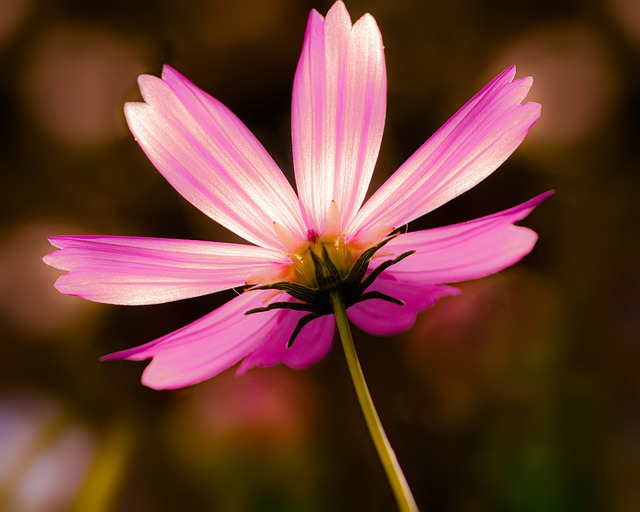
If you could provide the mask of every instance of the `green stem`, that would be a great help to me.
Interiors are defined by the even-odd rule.
[[[408,484],[382,426],[371,397],[357,356],[344,303],[340,295],[336,293],[331,295],[331,301],[347,362],[351,376],[366,423],[398,505],[400,512],[417,512],[418,509]]]

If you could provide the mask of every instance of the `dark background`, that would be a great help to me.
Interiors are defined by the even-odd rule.
[[[233,236],[190,206],[155,171],[127,130],[122,113],[123,102],[139,100],[135,77],[142,72],[157,74],[168,62],[231,108],[253,130],[290,178],[290,90],[310,8],[326,13],[331,2],[272,0],[171,2],[167,0],[71,1],[1,0],[0,5],[0,169],[2,176],[0,211],[0,509],[22,511],[171,511],[175,510],[304,511],[394,510],[393,500],[364,425],[339,347],[315,367],[298,372],[280,366],[237,378],[229,371],[199,386],[173,392],[154,392],[138,383],[144,363],[98,362],[99,355],[148,341],[192,321],[232,296],[226,294],[143,308],[100,305],[58,294],[52,286],[58,272],[42,264],[49,235],[87,233],[234,240]],[[523,222],[540,233],[539,245],[520,264],[497,275],[461,285],[464,295],[447,299],[423,314],[410,332],[391,338],[375,338],[356,331],[356,341],[377,407],[421,509],[439,511],[640,511],[640,239],[638,231],[640,76],[640,5],[636,0],[418,1],[347,1],[353,20],[368,11],[376,17],[385,41],[389,87],[386,131],[372,191],[485,82],[512,63],[536,80],[529,98],[543,104],[543,117],[511,159],[481,185],[411,226],[415,229],[471,219],[515,205],[553,187],[558,192]]]

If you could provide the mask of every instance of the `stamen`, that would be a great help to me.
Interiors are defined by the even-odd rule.
[[[307,240],[313,244],[315,245],[316,244],[319,237],[318,233],[313,229],[309,229],[307,232]]]

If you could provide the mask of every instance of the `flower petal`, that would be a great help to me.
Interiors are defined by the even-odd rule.
[[[249,241],[268,248],[282,249],[273,229],[274,221],[303,238],[306,231],[301,215],[298,199],[289,183],[260,143],[229,109],[194,85],[172,68],[165,66],[162,79],[144,74],[139,79],[140,88],[146,103],[127,103],[125,113],[130,129],[151,161],[180,194],[210,217]]]
[[[331,348],[335,324],[333,315],[326,315],[312,321],[302,329],[290,349],[285,347],[298,322],[307,313],[296,311],[283,311],[277,334],[261,345],[242,362],[238,369],[238,374],[242,374],[253,367],[266,367],[280,364],[284,364],[292,368],[298,369],[313,365],[325,357]]]
[[[57,279],[56,288],[67,295],[76,295],[94,301],[115,304],[137,305],[161,303],[208,294],[246,284],[252,275],[277,270],[280,262],[287,261],[281,253],[255,246],[237,244],[184,240],[107,236],[60,236],[50,238],[50,242],[60,249],[44,257],[44,261],[51,266],[70,272]]]
[[[516,67],[511,67],[499,75],[477,94],[411,156],[364,205],[347,231],[358,236],[365,236],[380,226],[399,227],[433,210],[476,185],[494,171],[519,145],[540,114],[540,106],[535,103],[520,104],[532,86],[532,79],[528,77],[513,81]]]
[[[456,288],[443,285],[424,284],[420,280],[404,274],[402,280],[393,276],[389,271],[384,271],[366,291],[379,291],[405,302],[404,307],[379,299],[372,299],[358,303],[350,308],[347,313],[350,320],[362,330],[374,335],[391,335],[403,332],[413,326],[419,312],[433,305],[439,298],[449,295],[456,295],[460,293]]]
[[[466,222],[449,226],[404,234],[389,242],[385,248],[396,256],[412,249],[417,252],[390,268],[387,272],[401,279],[415,279],[428,284],[457,282],[482,277],[499,271],[515,263],[531,251],[537,239],[536,233],[527,228],[513,225],[514,222],[524,219],[535,207],[554,192],[551,191],[540,195],[518,206],[492,215]]]
[[[386,102],[386,74],[382,38],[374,18],[366,14],[352,26],[349,14],[343,2],[336,2],[324,19],[314,10],[310,15],[304,45],[294,81],[292,108],[292,130],[294,163],[297,188],[306,213],[308,228],[321,232],[325,226],[327,211],[332,200],[336,202],[345,226],[355,214],[364,199],[378,155],[384,125]]]
[[[235,364],[262,344],[278,336],[284,337],[279,328],[282,311],[243,315],[248,310],[263,306],[273,295],[272,291],[252,291],[240,295],[207,315],[180,329],[144,345],[104,356],[102,360],[124,359],[135,360],[153,359],[143,372],[142,383],[154,389],[174,389],[198,383],[214,376]]]

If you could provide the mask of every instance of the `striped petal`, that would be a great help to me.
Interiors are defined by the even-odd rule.
[[[155,389],[174,389],[199,383],[216,375],[234,365],[262,344],[280,336],[285,344],[287,335],[279,329],[283,311],[244,315],[247,310],[263,306],[274,294],[270,291],[256,291],[242,294],[200,319],[174,332],[141,346],[104,356],[102,360],[124,359],[137,360],[153,359],[146,368],[142,377],[143,384]]]
[[[459,282],[486,276],[499,271],[515,263],[531,251],[537,239],[536,233],[527,228],[512,224],[523,219],[539,204],[554,192],[550,191],[513,208],[488,216],[467,222],[439,228],[409,233],[400,236],[388,243],[385,249],[397,255],[413,249],[417,252],[390,268],[387,272],[401,280],[411,279],[427,284]]]
[[[387,271],[380,275],[367,291],[378,291],[405,302],[404,307],[379,299],[372,299],[358,303],[350,308],[347,312],[350,320],[362,330],[370,334],[382,336],[397,334],[405,331],[414,325],[419,312],[435,304],[438,299],[445,296],[459,294],[459,290],[452,287],[441,285],[426,284],[411,276],[403,275],[400,280]]]
[[[280,263],[286,261],[285,257],[275,251],[250,245],[184,240],[107,236],[61,236],[50,238],[50,243],[60,249],[44,257],[44,261],[51,266],[69,272],[57,279],[56,286],[63,294],[80,296],[93,301],[115,304],[137,305],[161,303],[203,295],[243,285],[254,275],[277,270]]]
[[[514,80],[515,67],[511,67],[496,77],[463,107],[398,169],[367,202],[347,230],[357,237],[364,237],[379,230],[379,226],[400,227],[438,207],[476,185],[494,171],[519,145],[540,114],[540,105],[533,103],[521,104],[533,83],[530,77]]]
[[[349,14],[342,2],[336,2],[324,18],[314,10],[310,15],[302,53],[294,79],[292,110],[292,131],[295,174],[298,191],[306,213],[307,227],[321,233],[327,221],[327,214],[331,201],[335,201],[342,218],[344,228],[360,207],[365,196],[378,155],[384,125],[386,102],[386,74],[382,39],[374,18],[366,14],[352,26]]]
[[[170,67],[165,66],[162,79],[146,75],[139,77],[140,88],[146,103],[127,103],[125,113],[130,129],[151,161],[180,194],[210,217],[247,240],[262,246],[277,249],[282,248],[274,231],[274,222],[302,238],[306,232],[302,219],[298,200],[291,186],[263,147],[234,114],[218,101],[202,91]]]

